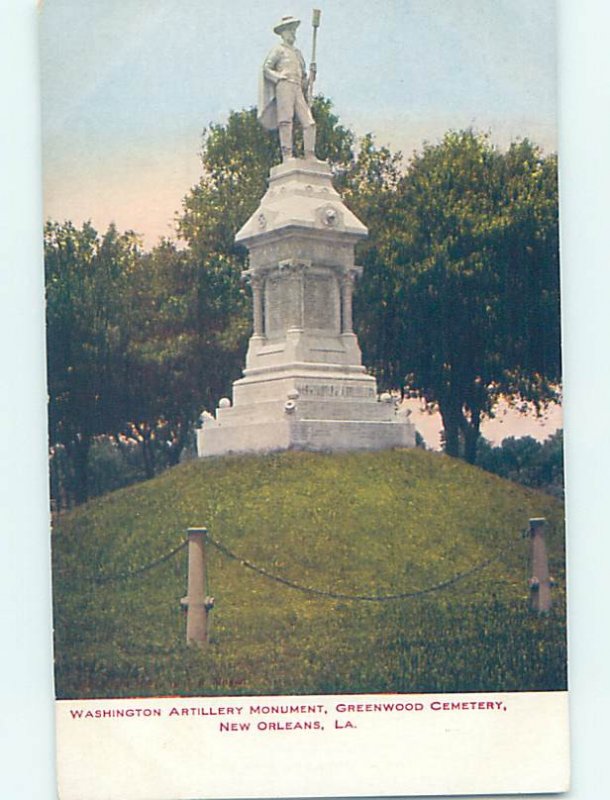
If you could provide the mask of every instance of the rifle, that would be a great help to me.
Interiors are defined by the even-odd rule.
[[[313,85],[315,80],[315,76],[317,72],[316,57],[317,31],[320,25],[321,10],[315,8],[312,15],[313,37],[312,55],[310,67],[310,77],[307,94],[308,94],[307,100],[309,105],[311,105],[313,98]],[[313,71],[313,78],[311,75]]]

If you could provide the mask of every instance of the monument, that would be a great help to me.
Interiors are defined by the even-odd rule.
[[[315,39],[320,12],[314,12],[314,53],[308,77],[302,55],[294,45],[299,20],[285,16],[273,29],[283,40],[269,54],[262,69],[259,119],[266,128],[279,130],[283,162],[271,169],[268,188],[256,211],[236,235],[236,241],[248,248],[250,264],[243,274],[252,289],[253,327],[242,378],[233,383],[233,402],[223,397],[214,416],[207,414],[197,434],[198,455],[204,457],[234,452],[261,452],[293,448],[313,450],[370,450],[415,446],[415,429],[389,393],[378,396],[375,378],[366,373],[352,322],[352,295],[355,281],[363,269],[355,265],[354,248],[368,233],[361,221],[347,208],[332,184],[330,166],[315,157],[315,124],[310,108],[315,74]],[[304,158],[293,157],[293,120],[296,115],[304,130]]]

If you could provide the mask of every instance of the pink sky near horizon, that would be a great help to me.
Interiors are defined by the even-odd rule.
[[[145,249],[154,247],[162,236],[175,238],[175,218],[181,213],[183,199],[201,178],[201,131],[193,131],[190,138],[168,137],[165,147],[134,145],[128,146],[105,160],[90,154],[87,158],[70,160],[48,158],[45,165],[44,200],[46,217],[60,222],[70,220],[78,225],[89,220],[98,231],[103,232],[112,221],[119,230],[133,230],[140,235]],[[405,166],[413,152],[420,151],[424,141],[439,141],[451,125],[451,121],[443,117],[419,122],[398,116],[379,120],[375,132],[378,143],[403,152]],[[518,136],[518,127],[502,129],[499,124],[494,127],[493,141],[502,149]],[[533,138],[547,152],[553,151],[554,131],[541,123]],[[458,123],[453,119],[454,127],[476,126],[476,121],[464,118]],[[351,125],[358,133],[365,130],[364,122],[356,119]],[[482,125],[482,133],[489,129]]]
[[[84,162],[45,164],[44,202],[46,217],[61,222],[68,220],[79,226],[87,220],[102,234],[113,221],[120,231],[133,230],[140,236],[145,250],[154,247],[162,237],[176,238],[175,220],[181,209],[183,199],[200,178],[201,170],[198,149],[199,143],[195,140],[191,142],[177,141],[174,147],[169,149],[170,157],[156,149],[131,149],[116,154],[103,170],[97,160],[85,167]],[[61,178],[55,175],[61,171]]]
[[[563,410],[560,404],[550,404],[538,418],[532,408],[528,413],[521,413],[502,400],[496,407],[494,419],[485,419],[481,426],[481,433],[493,446],[499,446],[504,438],[530,436],[538,441],[542,442],[563,426]],[[425,409],[425,405],[420,399],[409,399],[404,402],[411,411],[410,419],[414,424],[417,430],[424,439],[427,447],[434,450],[441,450],[442,420],[438,412],[431,413]]]

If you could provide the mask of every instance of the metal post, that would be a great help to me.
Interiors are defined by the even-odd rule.
[[[206,528],[189,528],[187,532],[188,540],[188,573],[187,596],[180,601],[187,611],[186,640],[188,645],[194,644],[200,647],[206,647],[208,643],[208,615],[214,604],[214,598],[206,596],[207,575],[206,552],[205,544],[208,532]]]
[[[545,541],[545,528],[546,522],[545,518],[531,518],[529,522],[529,532],[531,544],[531,564],[532,576],[529,581],[531,597],[531,608],[538,613],[547,613],[550,609],[552,604],[551,589],[553,582],[549,574],[548,559]]]

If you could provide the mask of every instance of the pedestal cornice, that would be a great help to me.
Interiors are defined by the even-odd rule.
[[[343,202],[342,198],[333,186],[330,168],[325,162],[299,159],[293,159],[272,169],[268,189],[255,212],[236,235],[236,241],[251,249],[259,244],[273,242],[273,234],[306,231],[325,236],[338,235],[346,241],[356,242],[367,235],[367,228]]]

